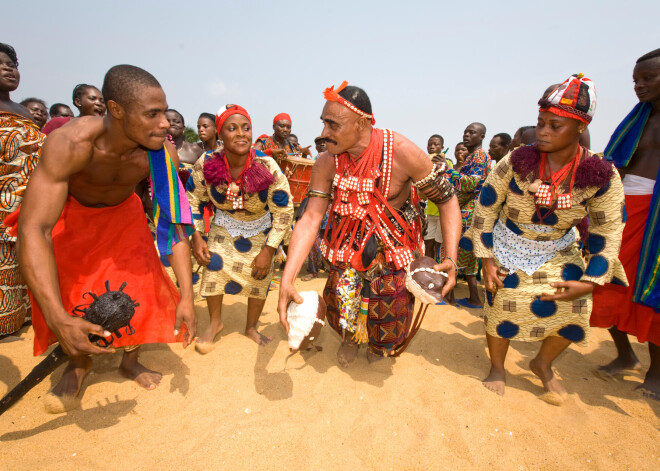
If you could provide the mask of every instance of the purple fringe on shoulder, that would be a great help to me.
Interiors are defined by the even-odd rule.
[[[266,167],[257,161],[254,151],[252,151],[252,164],[243,174],[241,178],[241,187],[248,193],[254,193],[268,188],[274,181],[274,177]],[[203,169],[205,181],[212,186],[216,186],[229,183],[231,179],[229,171],[226,166],[224,160],[224,152],[222,153],[214,153],[212,157],[205,161]]]
[[[513,169],[517,173],[521,179],[525,179],[530,173],[535,172],[537,176],[538,174],[541,156],[536,146],[526,146],[520,147],[512,152],[510,159]]]
[[[609,182],[612,177],[614,170],[612,163],[595,156],[586,157],[579,165],[576,173],[574,187],[577,188],[583,188],[592,187],[603,188]]]
[[[575,177],[574,188],[580,188],[595,187],[600,188],[604,187],[612,177],[614,169],[611,163],[595,156],[587,156],[582,160],[578,166]],[[537,147],[533,145],[531,146],[524,146],[517,149],[511,154],[510,161],[514,170],[521,179],[525,179],[530,173],[534,173],[535,178],[538,175],[541,157]]]

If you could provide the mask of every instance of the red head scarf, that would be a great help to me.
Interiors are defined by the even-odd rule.
[[[281,113],[277,115],[276,115],[273,120],[273,125],[279,121],[282,120],[287,120],[290,122],[292,122],[290,115],[286,113]]]
[[[216,114],[215,123],[219,135],[224,123],[231,115],[236,114],[240,114],[246,117],[251,124],[251,119],[248,113],[245,109],[238,105],[233,104],[229,104],[220,108]]]

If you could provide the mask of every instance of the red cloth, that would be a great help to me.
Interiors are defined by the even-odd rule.
[[[292,122],[290,115],[286,113],[281,113],[277,115],[276,115],[273,120],[273,124],[274,124],[281,120],[287,120],[290,122]]]
[[[94,208],[83,206],[70,196],[58,221],[52,231],[53,248],[58,272],[58,280],[64,308],[69,314],[76,306],[88,304],[92,299],[84,293],[91,292],[100,295],[106,291],[105,283],[108,279],[112,291],[119,289],[123,282],[128,283],[123,291],[139,303],[131,322],[136,332],[130,336],[120,328],[121,338],[114,337],[113,346],[117,347],[150,343],[170,343],[182,340],[182,332],[176,338],[173,334],[176,308],[180,295],[161,264],[138,196],[134,194],[114,207]],[[32,314],[35,334],[34,355],[38,355],[46,351],[49,345],[58,341],[46,324],[41,310],[30,292],[33,309]]]
[[[230,116],[234,114],[238,114],[242,115],[247,118],[251,124],[251,118],[247,111],[241,106],[231,104],[233,105],[227,105],[216,114],[215,122],[218,134],[220,134],[222,127],[224,123]]]
[[[625,199],[627,215],[626,225],[623,232],[622,243],[619,258],[624,268],[629,284],[629,288],[611,283],[596,287],[593,292],[593,307],[590,322],[591,327],[608,328],[615,325],[620,330],[629,334],[635,335],[640,342],[648,341],[656,345],[660,345],[660,314],[650,307],[632,302],[640,253],[652,195],[648,195],[626,195]]]
[[[45,124],[41,130],[41,132],[47,135],[51,132],[61,127],[67,123],[73,118],[70,117],[57,117],[50,120]]]

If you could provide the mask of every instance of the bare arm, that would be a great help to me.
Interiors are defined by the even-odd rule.
[[[287,332],[289,328],[287,320],[286,309],[290,301],[301,303],[302,299],[293,286],[294,281],[297,276],[313,245],[323,219],[328,207],[329,201],[320,197],[310,197],[305,212],[295,226],[290,242],[285,269],[281,281],[278,308],[280,319]],[[335,171],[334,159],[329,153],[324,153],[317,160],[312,169],[310,185],[310,190],[315,190],[330,194]]]
[[[53,132],[44,144],[40,161],[28,184],[21,208],[18,229],[18,257],[23,275],[34,296],[42,310],[46,323],[56,336],[65,352],[72,356],[95,353],[108,353],[114,350],[101,348],[89,342],[88,334],[95,334],[101,336],[109,336],[109,332],[104,332],[102,327],[72,316],[64,310],[59,289],[57,270],[52,243],[52,230],[60,216],[66,202],[70,176],[82,170],[91,159],[93,139],[82,132],[75,125]]]
[[[395,150],[400,158],[400,168],[406,171],[409,178],[414,182],[429,181],[423,185],[417,184],[419,191],[438,206],[444,246],[446,250],[446,256],[452,260],[444,260],[433,268],[437,270],[446,272],[449,276],[448,280],[443,289],[443,295],[447,295],[453,288],[456,282],[456,264],[458,243],[461,235],[461,216],[458,201],[450,188],[451,184],[442,177],[442,173],[438,174],[436,169],[436,178],[428,178],[434,170],[434,165],[430,158],[418,147],[406,138],[397,134],[395,142]],[[440,169],[444,169],[446,164],[438,163]]]

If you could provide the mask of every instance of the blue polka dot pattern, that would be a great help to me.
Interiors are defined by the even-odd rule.
[[[258,195],[261,202],[264,203],[267,201],[268,193],[268,189],[264,189],[264,190],[259,191]]]
[[[244,253],[249,252],[252,247],[252,243],[249,239],[242,237],[240,237],[234,241],[234,245],[237,251]]]
[[[561,276],[564,281],[579,281],[583,275],[583,271],[577,264],[568,263],[564,265]]]
[[[509,188],[513,194],[523,195],[524,194],[522,190],[520,189],[515,180],[515,178],[511,178],[509,185]]]
[[[605,248],[606,242],[605,238],[603,236],[596,234],[590,234],[587,239],[587,245],[588,249],[591,254],[596,254],[600,252]]]
[[[610,186],[610,182],[608,181],[605,186],[604,186],[600,189],[594,194],[594,197],[599,197],[603,195],[609,190]]]
[[[471,239],[466,237],[462,237],[459,241],[459,247],[467,251],[472,251],[473,249],[473,243]]]
[[[493,295],[490,291],[486,290],[486,298],[488,305],[492,307],[493,305]]]
[[[220,271],[223,267],[223,261],[222,257],[218,254],[213,252],[211,252],[211,261],[208,266],[207,264],[207,269],[211,271]]]
[[[162,263],[165,267],[170,267],[171,265],[166,255],[164,254],[163,254],[159,257]]]
[[[504,288],[510,288],[514,289],[518,287],[520,282],[518,275],[514,273],[511,273],[504,278],[503,282]]]
[[[493,186],[489,184],[483,186],[480,195],[480,203],[484,206],[488,207],[496,203],[497,199],[497,193]]]
[[[539,299],[535,299],[531,304],[531,309],[532,313],[538,317],[544,318],[549,317],[555,314],[557,310],[557,304],[553,301],[542,301]]]
[[[197,220],[201,220],[203,219],[203,215],[198,213],[196,213],[192,215],[193,219]]]
[[[503,321],[497,326],[496,331],[499,336],[508,339],[512,338],[518,334],[519,330],[519,326],[509,321]]]
[[[280,207],[285,207],[288,205],[289,199],[289,195],[283,190],[277,190],[273,192],[272,199],[275,204]]]
[[[200,203],[197,208],[199,213],[204,213],[204,208],[205,210],[206,203]]]
[[[194,272],[192,274],[192,283],[195,284],[199,281],[200,275]]]
[[[606,258],[600,255],[594,255],[590,259],[585,272],[589,276],[599,277],[605,274],[609,268],[609,264]]]
[[[523,232],[512,220],[507,218],[506,223],[506,227],[513,232],[518,235],[521,235]]]
[[[622,207],[622,222],[625,223],[627,222],[627,209],[625,203],[625,201]]]
[[[224,203],[226,199],[226,194],[218,192],[216,188],[217,187],[211,187],[211,195],[216,202],[220,204]]]
[[[549,225],[551,226],[557,224],[558,218],[556,214],[552,213],[548,215],[549,208],[540,207],[539,212],[543,218],[542,222],[535,211],[532,218],[532,222],[538,224]]]
[[[268,235],[272,228],[273,227],[269,227],[267,228],[262,232],[266,235]]]
[[[492,232],[485,232],[481,234],[481,240],[484,246],[489,249],[493,247],[493,236]]]
[[[625,282],[617,277],[613,277],[611,281],[612,284],[626,287],[627,286]]]
[[[202,239],[206,242],[208,242],[208,236],[204,235],[202,235]]]
[[[185,187],[186,191],[193,192],[195,189],[194,179],[191,177],[189,177],[186,183]]]
[[[225,286],[225,293],[230,294],[239,294],[242,290],[242,286],[238,283],[234,281],[229,281]]]
[[[582,341],[585,337],[585,333],[583,329],[579,326],[574,324],[570,324],[558,330],[558,334],[568,340],[574,342],[578,342]]]

